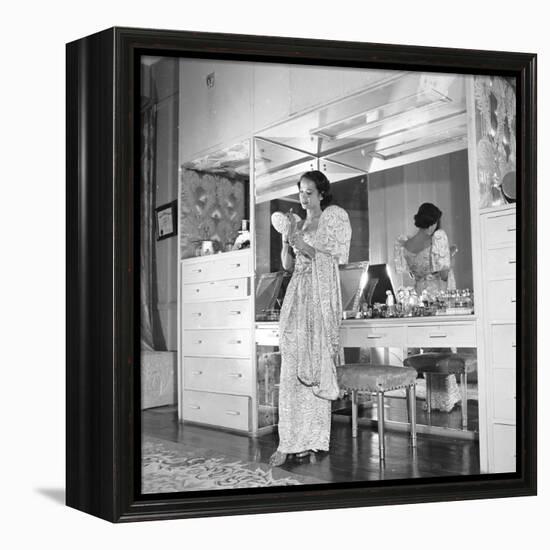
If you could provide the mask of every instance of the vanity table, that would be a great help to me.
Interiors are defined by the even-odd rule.
[[[343,320],[340,331],[342,347],[385,348],[395,348],[404,349],[408,348],[439,347],[476,347],[476,317],[472,315],[464,316],[443,315],[430,317],[413,317],[378,319],[351,319]],[[279,332],[278,323],[270,322],[256,323],[256,342],[261,345],[278,346]]]

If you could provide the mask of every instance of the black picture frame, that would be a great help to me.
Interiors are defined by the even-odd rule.
[[[67,408],[66,505],[113,522],[118,522],[394,504],[536,495],[536,351],[537,347],[536,260],[536,54],[345,42],[288,38],[124,28],[111,28],[66,45],[67,89],[66,163],[67,191],[67,325],[66,404]],[[139,494],[139,452],[140,420],[136,405],[139,401],[140,338],[138,273],[139,269],[139,161],[135,152],[140,139],[134,109],[139,103],[137,79],[141,54],[317,65],[502,75],[516,79],[517,111],[518,239],[517,316],[518,320],[517,473],[349,484],[208,492],[185,495],[181,493],[143,496]]]
[[[155,208],[155,232],[157,241],[163,240],[177,235],[177,201],[172,201]],[[171,222],[171,231],[164,228],[164,226],[167,222]]]

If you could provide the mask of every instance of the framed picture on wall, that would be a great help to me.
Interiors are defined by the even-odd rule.
[[[67,44],[67,505],[114,522],[528,495],[536,494],[536,60],[535,54],[204,33],[113,28]],[[353,305],[342,293],[351,272]],[[268,306],[261,289],[276,290]],[[154,242],[176,236],[160,248]],[[286,220],[275,228],[272,216]]]
[[[156,222],[156,236],[157,240],[165,239],[177,235],[177,227],[176,223],[177,217],[177,201],[173,201],[171,202],[155,208]]]

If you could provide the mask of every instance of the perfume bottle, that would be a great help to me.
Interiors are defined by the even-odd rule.
[[[396,314],[395,300],[393,294],[391,290],[387,290],[386,293],[387,298],[386,296],[387,315],[390,317],[394,317]]]
[[[238,233],[237,237],[233,246],[233,250],[238,250],[250,247],[250,233],[248,227],[248,220],[244,219],[241,222],[241,229]]]

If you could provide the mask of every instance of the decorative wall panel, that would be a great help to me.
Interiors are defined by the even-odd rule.
[[[474,80],[474,86],[476,113],[477,168],[480,194],[480,208],[494,207],[506,204],[510,199],[505,196],[502,191],[503,182],[511,180],[515,201],[516,153],[516,101],[515,88],[512,81],[501,77],[476,76]]]
[[[181,173],[180,233],[180,259],[195,256],[197,248],[204,239],[214,241],[219,250],[225,250],[227,246],[232,245],[241,227],[242,218],[246,218],[247,208],[247,194],[248,182],[243,179],[230,179],[221,175],[204,173],[184,168]]]

